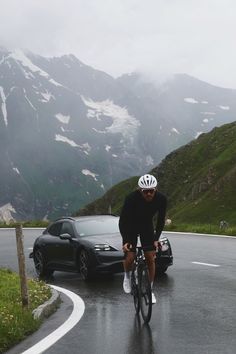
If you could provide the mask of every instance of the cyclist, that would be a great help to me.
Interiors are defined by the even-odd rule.
[[[123,249],[125,256],[123,264],[124,266],[124,275],[123,288],[125,293],[131,293],[130,274],[135,256],[137,241],[137,236],[140,235],[140,240],[144,251],[149,273],[149,277],[152,288],[155,275],[155,252],[159,244],[159,238],[164,227],[165,221],[167,201],[166,196],[157,190],[157,180],[153,175],[145,174],[138,179],[138,189],[130,193],[125,199],[121,212],[119,222],[119,226],[123,241]],[[153,218],[157,213],[157,222],[154,232],[153,222]],[[152,304],[156,303],[156,299],[152,289],[152,292]]]

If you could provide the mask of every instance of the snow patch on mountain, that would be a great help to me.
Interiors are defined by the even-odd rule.
[[[172,132],[177,133],[175,134],[180,134],[178,130],[176,128],[172,128],[171,131]]]
[[[229,106],[225,106],[219,105],[219,109],[220,108],[223,110],[230,110],[230,107]]]
[[[34,106],[30,100],[27,96],[26,94],[26,90],[24,89],[23,88],[24,92],[25,96],[24,94],[26,100],[29,104],[33,110],[37,111],[37,110]]]
[[[91,146],[87,142],[83,144],[79,145],[72,140],[66,137],[59,134],[56,134],[55,136],[55,140],[61,142],[66,143],[73,147],[77,147],[81,149],[86,155],[89,155],[89,153],[91,150]]]
[[[194,138],[196,139],[204,132],[201,131],[199,132],[197,132]]]
[[[46,91],[46,93],[41,92],[41,94],[43,97],[44,98],[39,100],[42,102],[49,102],[52,97],[55,101],[55,96],[50,93],[51,92]]]
[[[59,134],[56,134],[55,136],[55,140],[57,141],[66,143],[73,147],[79,147],[74,141],[69,139],[66,137]]]
[[[91,150],[92,149],[90,145],[88,144],[90,143],[85,143],[81,145],[78,145],[80,149],[81,148],[84,152],[85,154],[89,155],[89,153]]]
[[[146,164],[147,166],[151,166],[154,165],[154,161],[151,155],[147,155],[146,158]]]
[[[18,169],[19,168],[13,167],[13,169],[16,173],[20,175],[20,173]]]
[[[6,98],[3,87],[0,86],[0,95],[2,102],[1,107],[3,115],[5,125],[7,126],[8,124],[7,113],[6,102]]]
[[[94,173],[87,169],[83,169],[82,171],[82,175],[83,173],[84,175],[93,177],[96,182],[97,180],[96,176],[100,176],[99,175]]]
[[[48,79],[53,85],[58,86],[62,86],[62,85],[51,78],[50,77],[48,73],[41,69],[37,66],[33,64],[29,58],[25,55],[23,51],[19,50],[15,50],[15,51],[9,54],[9,57],[21,63],[23,67],[27,68],[32,72],[37,72],[39,75],[44,77]]]
[[[61,122],[65,124],[68,124],[71,118],[68,114],[68,116],[66,116],[60,113],[59,113],[54,116]]]
[[[140,122],[134,117],[130,115],[125,107],[121,107],[117,105],[112,101],[108,99],[103,101],[96,102],[91,99],[87,99],[81,95],[81,97],[85,105],[88,107],[87,118],[96,118],[97,120],[101,120],[103,116],[107,116],[112,118],[113,122],[111,126],[106,127],[104,131],[100,131],[95,129],[94,130],[100,133],[114,133],[112,134],[121,133],[125,139],[129,139],[134,136],[137,131],[138,127],[140,126]]]
[[[201,114],[206,115],[216,115],[216,113],[214,112],[209,112],[211,111],[207,112],[200,112]]]
[[[197,104],[199,102],[193,98],[184,98],[184,101],[187,103],[193,104]]]

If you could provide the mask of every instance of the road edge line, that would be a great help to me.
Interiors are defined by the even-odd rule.
[[[85,309],[85,305],[83,299],[79,296],[71,291],[67,289],[59,287],[54,285],[48,284],[49,286],[62,293],[69,297],[72,301],[74,306],[71,314],[67,320],[59,327],[46,337],[41,340],[37,343],[25,351],[20,354],[39,354],[43,352],[53,345],[76,325],[79,321],[83,315]]]
[[[225,235],[209,234],[197,233],[191,232],[171,231],[165,231],[165,230],[161,233],[164,234],[166,233],[171,234],[179,234],[188,235],[201,236],[212,237],[227,238],[231,238],[236,240],[236,236]]]

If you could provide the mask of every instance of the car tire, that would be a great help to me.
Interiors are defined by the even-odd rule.
[[[33,256],[36,273],[37,273],[38,277],[42,278],[43,277],[47,277],[53,274],[53,270],[49,270],[46,266],[44,258],[42,253],[40,249],[36,249],[33,255]]]
[[[93,274],[91,270],[91,268],[89,264],[89,256],[87,251],[83,249],[82,249],[79,256],[79,271],[81,275],[84,280],[89,280],[92,278]]]

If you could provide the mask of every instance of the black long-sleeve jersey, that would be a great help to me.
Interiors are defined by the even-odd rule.
[[[130,241],[129,237],[133,234],[145,229],[150,230],[150,227],[153,231],[153,218],[157,213],[157,221],[155,229],[156,231],[154,238],[158,241],[165,224],[165,220],[167,203],[167,197],[157,190],[152,200],[148,202],[144,199],[139,190],[130,193],[126,198],[124,204],[122,208],[119,222],[119,226],[123,241],[125,243]]]

